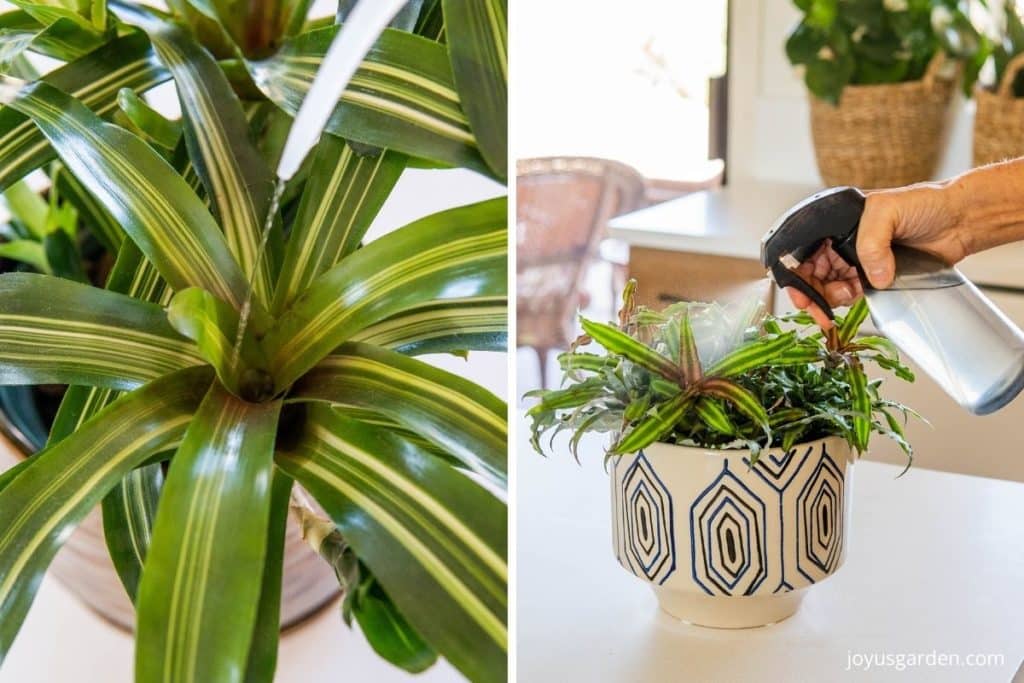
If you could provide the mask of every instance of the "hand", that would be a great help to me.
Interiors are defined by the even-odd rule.
[[[970,253],[962,228],[962,204],[955,195],[960,195],[959,185],[951,184],[920,184],[907,187],[868,193],[860,222],[857,240],[857,251],[864,273],[873,287],[883,289],[891,286],[895,273],[895,265],[891,245],[895,242],[927,252],[952,265]],[[831,247],[827,240],[813,255],[802,263],[795,271],[821,294],[832,307],[848,305],[864,294],[862,285],[855,268],[846,263]],[[794,305],[809,312],[823,329],[831,327],[831,322],[820,308],[798,290],[787,288]]]

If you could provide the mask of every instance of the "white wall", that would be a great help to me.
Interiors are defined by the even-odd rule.
[[[807,93],[799,75],[786,59],[783,48],[787,33],[798,22],[799,14],[790,0],[734,0],[730,4],[729,96],[730,100],[728,174],[734,179],[772,180],[805,184],[819,184],[811,142]],[[950,137],[936,179],[954,175],[970,167],[972,103],[966,103],[958,96],[951,109],[949,131]]]

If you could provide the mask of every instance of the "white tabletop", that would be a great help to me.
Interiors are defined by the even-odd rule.
[[[516,474],[518,495],[518,679],[535,683],[571,681],[639,683],[669,681],[731,682],[736,681],[1010,681],[1024,657],[1024,484],[915,469],[896,481],[900,468],[864,461],[856,464],[853,477],[853,517],[847,561],[835,576],[811,589],[795,617],[771,627],[733,631],[688,626],[660,612],[649,587],[619,567],[612,554],[609,526],[609,485],[602,467],[601,439],[589,439],[581,450],[582,468],[565,451],[545,460],[530,450],[525,427],[521,423]],[[978,653],[1002,655],[1003,664],[989,667],[924,667],[847,672],[850,651],[875,654],[931,653],[966,656]]]
[[[741,181],[732,183],[716,189],[697,192],[614,218],[609,223],[610,235],[631,245],[651,248],[729,256],[760,260],[760,240],[780,215],[800,200],[818,191],[821,187],[768,182]]]

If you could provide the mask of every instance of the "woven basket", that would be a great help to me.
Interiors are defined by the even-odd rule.
[[[944,63],[940,52],[930,63],[922,80],[891,84],[846,86],[836,107],[810,95],[812,135],[818,167],[823,180],[827,186],[849,185],[865,189],[901,186],[930,179],[936,170],[943,142],[948,109],[953,90],[953,80],[939,77]]]
[[[1013,58],[1008,64],[1005,73],[995,93],[978,87],[975,92],[976,104],[973,138],[973,165],[978,166],[1024,155],[1024,98],[1018,98],[1013,95],[1012,89],[1013,83],[1018,73],[1024,66],[1024,53]]]

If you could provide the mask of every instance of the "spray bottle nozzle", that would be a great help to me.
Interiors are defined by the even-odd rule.
[[[822,191],[800,202],[780,217],[762,240],[761,261],[769,270],[770,275],[779,287],[793,287],[808,296],[830,319],[834,318],[831,307],[821,294],[793,271],[827,239],[832,239],[832,246],[842,258],[860,269],[855,247],[857,227],[864,207],[865,197],[858,189],[850,187],[839,187]]]

